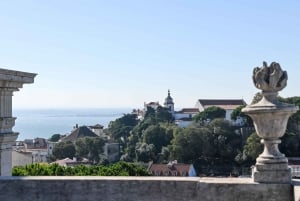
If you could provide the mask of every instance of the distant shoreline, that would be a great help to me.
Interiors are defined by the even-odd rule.
[[[31,139],[38,137],[46,138],[46,139],[57,133],[62,134],[66,134],[70,132],[76,124],[81,125],[86,125],[88,126],[97,124],[101,124],[106,128],[110,122],[122,116],[123,114],[130,113],[133,109],[125,108],[79,108],[75,109],[67,108],[61,108],[53,109],[49,108],[39,109],[37,108],[33,109],[25,108],[21,109],[13,108],[13,116],[17,118],[15,127],[13,127],[13,130],[20,133],[18,139],[18,140]]]

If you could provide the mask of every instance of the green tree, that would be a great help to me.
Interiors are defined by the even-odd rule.
[[[58,142],[61,137],[61,135],[59,134],[53,134],[49,139],[49,141],[54,142]]]
[[[183,162],[190,163],[195,161],[200,158],[208,158],[212,164],[217,160],[223,162],[223,164],[230,163],[235,163],[235,158],[236,156],[242,148],[241,142],[242,140],[240,136],[236,134],[232,128],[227,121],[220,119],[214,119],[209,125],[205,126],[198,126],[188,127],[184,129],[180,129],[176,130],[172,143],[169,147],[172,159],[176,159]]]
[[[113,139],[117,140],[123,144],[123,146],[126,145],[127,141],[128,136],[129,138],[130,133],[134,126],[136,126],[138,122],[137,117],[135,114],[124,114],[122,117],[110,122],[108,127],[108,131],[110,135]]]
[[[160,106],[157,108],[156,115],[156,120],[159,122],[173,122],[174,120],[173,116],[168,109]]]
[[[242,109],[246,107],[246,105],[242,105],[233,110],[233,112],[231,114],[231,119],[233,120],[237,120],[238,117],[241,117],[243,120],[246,126],[253,126],[253,122],[251,118],[249,116],[242,112]]]
[[[245,146],[244,144],[243,153],[243,160],[247,163],[254,164],[255,161],[257,157],[261,154],[263,150],[263,146],[260,142],[261,138],[254,132],[248,137]]]
[[[155,146],[152,144],[141,143],[137,143],[136,150],[136,157],[137,161],[146,162],[152,161],[156,161],[157,159],[157,152]]]
[[[68,157],[69,158],[73,158],[75,156],[76,150],[75,152],[75,147],[73,143],[69,141],[70,142],[63,142],[57,143],[53,149],[52,154],[53,155],[55,159],[63,159]]]
[[[169,145],[172,138],[172,136],[168,135],[167,136],[166,129],[162,127],[159,125],[150,125],[143,133],[143,141],[147,144],[153,144],[155,147],[157,152],[161,152],[162,147],[165,146]]]
[[[292,129],[293,131],[294,124],[299,124],[300,120],[300,110],[299,110],[289,118],[289,120],[288,129]],[[282,102],[290,104],[294,104],[299,107],[300,107],[300,97],[295,96],[295,97],[284,98],[280,97],[279,96],[279,101]]]
[[[298,132],[286,132],[284,136],[280,139],[283,141],[279,144],[279,148],[282,153],[283,153],[288,157],[299,157],[300,151],[300,133]]]
[[[209,120],[207,119],[212,120],[218,118],[225,118],[226,112],[227,111],[222,108],[214,106],[206,108],[204,111],[203,111],[199,113],[193,117],[194,121],[198,122],[200,121]]]
[[[209,141],[210,141],[209,137],[211,133],[210,132],[207,128],[189,127],[188,127],[184,129],[177,129],[175,132],[174,138],[172,141],[172,145],[169,146],[170,153],[171,155],[171,159],[175,159],[185,163],[192,163],[198,158],[204,155],[204,151],[206,148],[207,154],[213,154],[214,150],[210,145]]]
[[[155,109],[151,108],[153,107],[147,106],[147,109],[145,113],[144,118],[154,117],[156,112]]]
[[[102,138],[94,137],[83,137],[85,138],[80,138],[76,140],[75,144],[76,154],[79,157],[84,157],[97,163],[99,162],[101,158],[101,154],[103,153],[103,147],[105,143],[105,142]]]

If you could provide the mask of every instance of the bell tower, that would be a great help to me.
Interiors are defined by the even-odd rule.
[[[170,90],[168,90],[168,95],[165,99],[164,106],[166,108],[172,113],[174,113],[174,104],[173,99],[170,94]]]

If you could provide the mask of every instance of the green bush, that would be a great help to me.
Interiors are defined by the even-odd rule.
[[[14,167],[12,171],[12,176],[148,176],[150,175],[145,168],[133,163],[129,163],[121,161],[120,162],[107,166],[100,165],[94,166],[88,166],[80,165],[73,167],[64,167],[57,164],[35,164],[27,165],[23,167],[22,166]]]

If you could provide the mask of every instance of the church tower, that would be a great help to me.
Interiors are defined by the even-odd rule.
[[[169,108],[167,109],[172,113],[174,113],[174,104],[173,99],[170,95],[170,90],[168,90],[168,95],[165,99],[164,106],[165,108]]]

